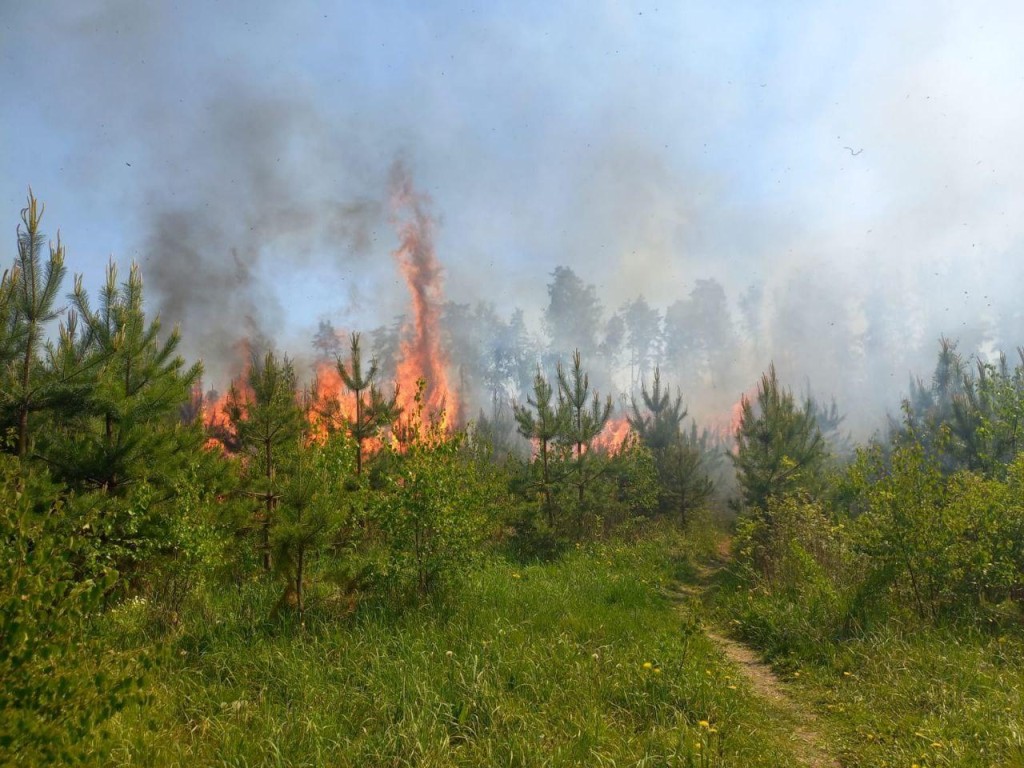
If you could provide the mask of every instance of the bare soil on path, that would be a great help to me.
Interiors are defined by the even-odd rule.
[[[795,753],[805,768],[843,768],[841,763],[827,751],[825,739],[817,724],[817,717],[809,705],[795,697],[790,689],[761,658],[756,651],[740,642],[726,636],[715,628],[704,626],[705,633],[722,651],[724,655],[737,669],[748,682],[755,693],[795,724],[792,734]],[[719,556],[712,565],[698,567],[698,584],[678,584],[674,596],[678,598],[701,598],[712,578],[727,562],[728,544],[719,547]]]

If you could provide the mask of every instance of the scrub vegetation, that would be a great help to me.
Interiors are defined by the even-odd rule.
[[[1017,450],[1024,416],[1024,364],[969,362],[944,338],[930,382],[915,381],[887,432],[853,446],[836,406],[793,396],[771,366],[740,404],[727,431],[699,430],[657,366],[636,354],[633,396],[622,413],[588,370],[587,349],[554,361],[536,358],[514,407],[467,421],[455,386],[409,374],[404,362],[366,358],[360,334],[345,347],[323,326],[315,343],[335,357],[309,381],[295,361],[267,346],[251,344],[246,365],[223,398],[201,389],[202,369],[178,356],[179,335],[145,314],[141,270],[111,268],[95,299],[77,277],[66,295],[63,245],[42,235],[42,206],[30,195],[18,232],[16,259],[0,281],[0,537],[0,763],[21,765],[684,766],[1024,766],[1024,630],[1024,459]],[[427,307],[416,319],[417,356],[438,353],[437,314]],[[496,361],[522,375],[515,351]],[[564,330],[574,318],[551,312],[548,320]],[[560,288],[590,290],[557,272]],[[410,259],[425,252],[408,230]]]

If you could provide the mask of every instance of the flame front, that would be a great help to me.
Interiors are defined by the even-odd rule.
[[[593,449],[612,455],[616,454],[621,450],[632,430],[627,417],[616,417],[608,420],[600,434],[594,440],[592,444]]]
[[[392,204],[399,232],[400,245],[393,254],[409,289],[412,303],[412,320],[404,330],[400,361],[397,367],[397,384],[399,388],[399,405],[408,418],[418,410],[415,400],[420,379],[426,384],[422,402],[426,416],[437,416],[444,412],[444,424],[449,425],[459,420],[459,400],[448,380],[448,358],[441,344],[440,315],[442,295],[442,270],[435,253],[433,239],[434,222],[426,211],[427,199],[415,192],[407,174],[399,167],[393,181]]]

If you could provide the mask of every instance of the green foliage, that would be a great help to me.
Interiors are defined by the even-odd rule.
[[[75,312],[63,326],[59,344],[53,356],[53,369],[63,381],[74,382],[74,395],[54,403],[56,421],[40,449],[58,476],[73,487],[102,490],[114,496],[142,479],[164,489],[172,484],[186,454],[199,448],[199,431],[180,425],[179,411],[202,373],[198,363],[188,368],[176,351],[181,339],[176,328],[162,340],[159,319],[148,323],[144,311],[142,276],[137,264],[132,264],[127,281],[119,285],[116,266],[111,262],[96,310],[82,286],[81,276],[76,277],[72,298]]]
[[[487,486],[482,481],[479,465],[462,449],[465,438],[464,434],[449,435],[440,418],[424,423],[422,416],[422,385],[417,396],[420,412],[414,415],[410,434],[385,481],[383,492],[377,500],[376,517],[389,553],[386,576],[393,590],[400,595],[414,591],[421,595],[457,580],[479,556],[486,529],[484,514]]]
[[[89,540],[75,535],[64,515],[68,514],[50,482],[35,474],[22,472],[15,461],[0,455],[0,539],[5,545],[0,561],[0,697],[0,763],[26,766],[76,763],[95,758],[87,744],[97,728],[133,699],[139,679],[125,662],[103,654],[102,646],[89,638],[84,625],[90,613],[99,609],[103,595],[113,587],[118,573],[111,569],[100,570],[84,581],[76,574],[72,563],[88,558]]]
[[[672,535],[629,545],[614,543],[579,547],[557,562],[520,566],[491,558],[452,591],[400,612],[362,608],[355,621],[341,621],[324,606],[307,609],[305,632],[297,636],[276,626],[253,629],[250,617],[263,615],[275,596],[268,585],[253,583],[218,594],[214,610],[221,621],[192,623],[153,684],[158,697],[151,707],[119,719],[116,754],[121,764],[180,764],[384,766],[413,762],[426,766],[575,766],[596,764],[772,768],[794,764],[790,719],[767,708],[701,630],[699,605],[677,605],[664,597],[675,561],[665,553],[688,549],[689,543]]]
[[[4,329],[0,339],[4,356],[0,360],[4,365],[0,390],[0,413],[4,427],[15,426],[16,452],[22,458],[28,457],[30,444],[29,415],[47,407],[49,398],[54,394],[55,381],[40,370],[39,354],[44,342],[44,327],[58,317],[59,311],[54,305],[64,274],[64,248],[58,235],[57,244],[50,244],[48,261],[43,265],[41,253],[45,238],[40,228],[44,208],[29,190],[28,204],[21,212],[22,223],[18,228],[17,255],[13,269],[5,273],[5,279],[0,287],[0,309],[6,311],[0,322]]]
[[[736,432],[737,450],[733,457],[744,504],[749,509],[766,510],[770,498],[815,487],[824,464],[826,452],[810,403],[798,407],[791,392],[780,386],[773,363],[758,385],[756,403],[745,397],[741,401],[741,420]]]
[[[269,351],[262,360],[253,354],[245,386],[232,385],[227,402],[228,418],[237,436],[238,443],[247,460],[244,478],[248,495],[261,503],[255,521],[259,532],[264,571],[270,572],[272,566],[270,534],[282,489],[282,482],[278,475],[279,466],[295,451],[304,422],[297,398],[296,377],[293,365],[287,358],[280,360]]]
[[[351,337],[350,360],[348,367],[339,358],[337,362],[337,370],[342,380],[354,397],[353,417],[343,419],[346,427],[355,444],[355,465],[357,477],[362,474],[364,447],[365,441],[378,435],[382,426],[392,423],[400,417],[400,410],[397,406],[398,390],[397,385],[391,398],[386,398],[376,386],[375,381],[379,371],[377,360],[372,360],[368,371],[363,371],[359,333],[353,333]]]
[[[911,444],[897,448],[886,462],[879,452],[862,453],[852,471],[853,482],[859,487],[865,512],[857,519],[856,546],[868,556],[871,572],[867,584],[876,598],[890,589],[897,603],[906,597],[920,618],[937,619],[952,612],[963,614],[966,608],[1020,594],[1024,581],[1024,538],[1024,510],[1018,500],[1024,469],[1020,460],[1010,466],[1008,481],[987,480],[966,471],[947,478],[942,472],[937,459],[927,455],[924,446]]]
[[[688,514],[701,506],[711,495],[714,485],[703,469],[702,455],[694,433],[687,434],[680,428],[687,413],[679,393],[673,401],[667,389],[662,390],[660,370],[656,367],[651,392],[642,383],[641,396],[645,411],[641,409],[635,398],[631,401],[632,413],[627,419],[641,441],[652,453],[659,483],[659,508],[662,513],[675,515],[682,524],[686,525]]]
[[[595,490],[600,499],[594,499],[594,507],[600,511],[605,533],[619,532],[624,534],[630,526],[639,520],[653,516],[658,511],[661,488],[659,484],[659,472],[656,459],[652,452],[635,437],[631,436],[626,438],[619,450],[608,457],[595,456],[593,460],[605,462],[606,467],[600,474]]]
[[[589,375],[583,370],[580,353],[577,349],[572,356],[572,368],[567,374],[560,364],[557,371],[559,394],[559,410],[562,414],[560,434],[557,439],[572,451],[570,476],[577,492],[577,527],[582,530],[586,507],[586,492],[592,481],[601,474],[601,463],[592,460],[591,444],[604,428],[612,412],[612,402],[610,396],[602,403],[597,391],[590,393]]]
[[[514,405],[514,414],[520,435],[529,440],[533,441],[536,447],[536,456],[540,469],[540,476],[534,486],[542,495],[544,512],[548,526],[553,531],[555,527],[555,513],[554,494],[556,490],[558,477],[557,468],[553,466],[554,460],[555,442],[562,433],[565,413],[552,404],[554,390],[538,368],[533,384],[533,396],[527,399],[528,406]]]
[[[347,497],[349,493],[347,481],[353,474],[352,443],[340,435],[334,435],[323,444],[301,441],[285,467],[280,504],[270,532],[274,569],[286,582],[286,593],[294,598],[296,608],[301,616],[305,607],[305,590],[313,559],[328,542],[339,544],[338,536],[343,529],[352,525],[352,506]]]
[[[972,369],[957,351],[955,343],[943,337],[931,385],[927,386],[919,380],[911,382],[911,393],[903,402],[903,422],[892,430],[894,441],[903,444],[914,442],[921,444],[947,474],[966,468],[990,476],[1001,476],[1019,452],[1020,436],[1024,427],[1024,350],[1020,350],[1022,362],[1011,371],[1004,355],[994,364],[978,360]]]

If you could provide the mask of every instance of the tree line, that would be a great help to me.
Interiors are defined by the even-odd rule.
[[[304,614],[330,604],[351,612],[367,601],[397,608],[451,588],[489,551],[516,557],[554,556],[573,542],[630,530],[661,513],[682,517],[701,503],[700,492],[661,489],[669,450],[689,451],[679,408],[666,417],[660,382],[647,405],[633,404],[638,437],[610,450],[595,441],[614,409],[610,397],[600,398],[578,350],[549,382],[535,360],[532,395],[511,416],[521,434],[539,446],[528,458],[496,448],[494,419],[457,431],[423,403],[424,382],[404,413],[378,359],[364,354],[361,334],[351,334],[347,350],[326,346],[344,386],[343,393],[324,395],[315,384],[303,387],[293,361],[273,350],[257,353],[227,394],[223,419],[205,425],[200,364],[188,364],[178,352],[180,335],[146,314],[142,274],[136,264],[124,275],[111,263],[97,296],[89,296],[79,275],[65,294],[65,244],[48,241],[42,229],[44,207],[30,194],[18,228],[16,257],[0,281],[0,471],[4,475],[0,580],[0,747],[31,763],[82,760],[81,739],[138,696],[147,658],[113,672],[102,667],[103,652],[88,627],[125,600],[144,600],[155,634],[173,632],[181,614],[208,589],[229,589],[255,578],[280,587],[276,619],[301,626]],[[703,478],[697,454],[678,466]]]

